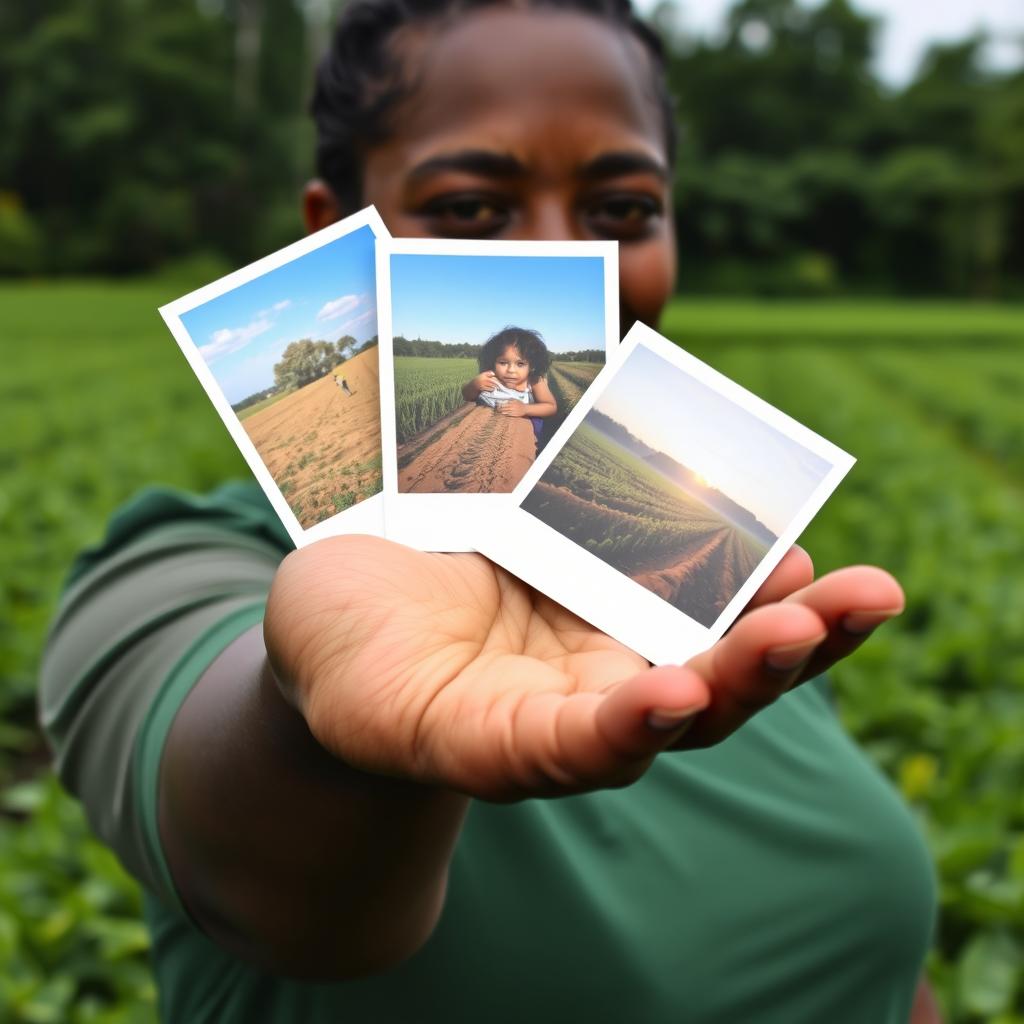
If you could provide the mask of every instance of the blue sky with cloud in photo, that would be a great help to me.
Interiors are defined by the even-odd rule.
[[[539,331],[552,352],[563,352],[584,349],[604,349],[605,327],[604,259],[596,257],[524,256],[464,256],[433,254],[393,254],[391,261],[392,322],[394,336],[452,343],[481,344],[508,324]]]
[[[362,227],[228,292],[181,316],[182,321],[231,404],[274,384],[273,367],[289,342],[305,339],[334,341],[347,334],[362,342],[377,334],[374,234],[369,227]]]
[[[594,407],[627,427],[640,440],[675,459],[749,511],[777,535],[782,534],[800,508],[832,467],[829,462],[641,344],[632,352]]]

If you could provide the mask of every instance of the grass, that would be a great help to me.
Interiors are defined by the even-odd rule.
[[[929,968],[951,1024],[1020,1024],[1024,1019],[1024,805],[1019,796],[1024,760],[1019,724],[1024,720],[1024,534],[1024,408],[1017,385],[1024,379],[1024,310],[938,303],[773,303],[689,300],[672,304],[663,325],[685,347],[858,456],[860,462],[802,539],[821,572],[854,561],[875,561],[893,570],[908,590],[909,612],[833,673],[844,721],[911,803],[925,828],[942,880],[942,920]],[[73,555],[98,540],[111,513],[141,487],[154,482],[201,490],[248,471],[155,310],[199,282],[153,281],[0,284],[0,330],[5,360],[0,382],[0,535],[5,565],[0,592],[0,1020],[138,1023],[156,1019],[137,888],[90,833],[76,802],[62,793],[48,772],[34,723],[33,695],[45,630]]]
[[[803,337],[832,343],[845,339],[855,343],[887,346],[896,341],[917,346],[946,342],[958,345],[971,338],[982,339],[988,344],[1021,341],[1024,312],[1020,307],[980,303],[873,300],[762,301],[751,299],[713,299],[689,298],[671,303],[661,321],[662,332],[684,344],[687,336],[736,338],[743,336],[787,342]]]
[[[275,404],[294,392],[295,389],[288,389],[270,396],[252,405],[237,413],[238,421],[242,421]]]

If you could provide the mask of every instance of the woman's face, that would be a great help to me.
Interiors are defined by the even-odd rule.
[[[374,205],[394,236],[550,240],[609,239],[619,241],[620,297],[624,332],[637,319],[654,326],[674,286],[675,254],[671,208],[671,179],[665,151],[665,131],[647,56],[639,42],[621,28],[579,13],[495,7],[462,16],[455,25],[410,28],[393,41],[413,84],[394,112],[389,139],[367,151],[364,164],[364,200]],[[310,217],[310,200],[307,194],[307,216],[311,227],[323,226]]]
[[[495,361],[494,373],[500,382],[508,388],[521,391],[525,389],[530,373],[530,365],[520,352],[516,345],[508,345]]]

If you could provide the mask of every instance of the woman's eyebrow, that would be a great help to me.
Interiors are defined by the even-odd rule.
[[[643,173],[653,174],[664,181],[668,181],[669,177],[668,169],[664,164],[645,154],[633,152],[617,152],[602,154],[583,166],[578,175],[585,180],[594,180]]]
[[[526,168],[514,157],[485,150],[465,150],[449,154],[444,154],[430,158],[413,167],[409,175],[410,179],[417,180],[443,171],[458,171],[488,177],[513,177],[523,174]]]

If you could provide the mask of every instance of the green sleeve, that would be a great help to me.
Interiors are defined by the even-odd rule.
[[[64,785],[82,801],[95,832],[108,843],[134,877],[173,906],[180,906],[160,847],[156,814],[159,765],[164,741],[178,708],[208,665],[239,635],[261,620],[271,578],[291,543],[257,488],[235,487],[202,498],[164,490],[148,490],[113,518],[105,541],[76,562],[48,638],[40,684],[40,720],[54,752],[56,769]]]

